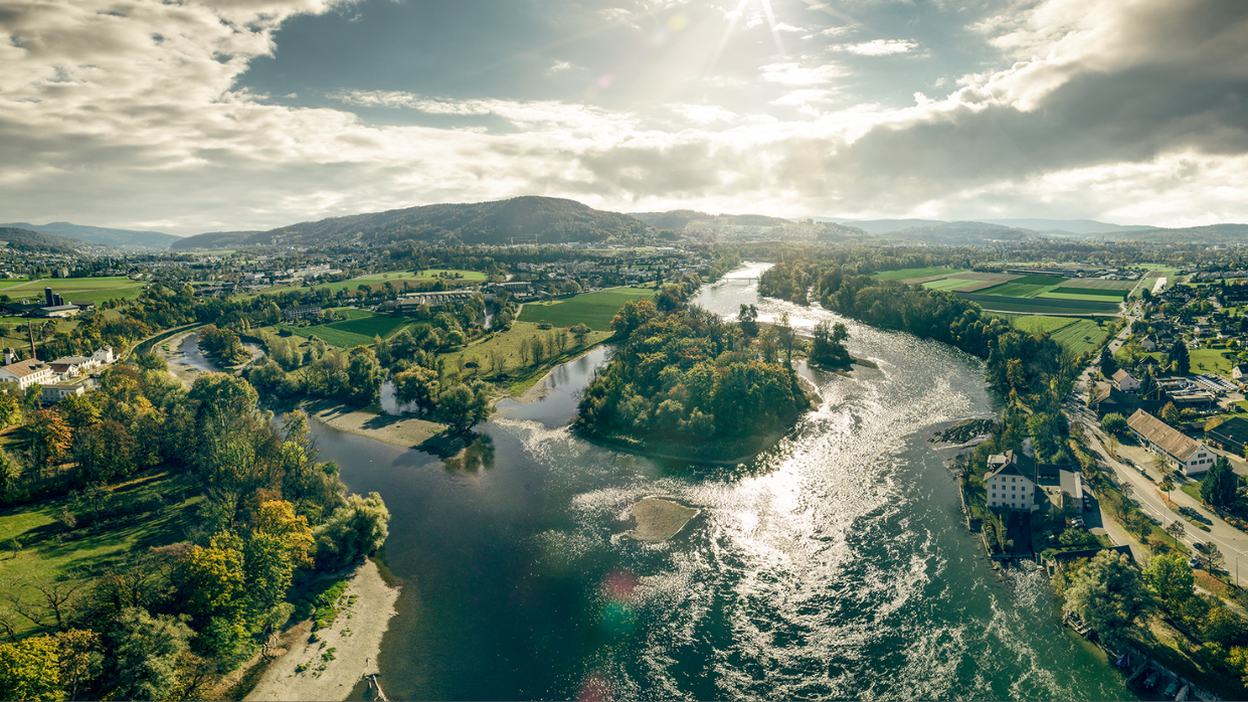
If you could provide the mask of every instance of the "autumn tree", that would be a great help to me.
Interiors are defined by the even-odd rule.
[[[36,636],[12,643],[0,644],[0,698],[7,700],[65,700],[66,695],[60,684],[59,648],[56,639],[50,636]]]
[[[1134,623],[1154,606],[1153,596],[1140,573],[1134,566],[1129,556],[1115,551],[1102,551],[1080,571],[1066,591],[1064,609],[1075,614],[1112,646],[1120,643]]]
[[[380,495],[373,491],[366,497],[352,495],[348,497],[345,505],[336,509],[326,523],[317,528],[314,533],[317,545],[316,556],[318,567],[325,569],[334,569],[350,564],[358,558],[368,555],[380,548],[388,535],[388,526],[390,515]]]
[[[23,436],[31,462],[38,470],[43,471],[60,462],[68,456],[73,440],[73,430],[56,410],[42,410],[34,413],[27,425],[23,429]]]

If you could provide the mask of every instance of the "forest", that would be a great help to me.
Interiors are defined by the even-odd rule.
[[[268,636],[293,618],[307,618],[311,604],[292,595],[313,573],[337,570],[382,546],[390,517],[379,495],[349,495],[334,463],[318,462],[305,415],[297,410],[277,420],[257,407],[258,393],[243,379],[227,374],[202,374],[189,389],[171,378],[161,358],[148,355],[108,368],[96,393],[70,396],[49,410],[21,395],[0,393],[0,419],[16,437],[0,455],[0,503],[23,507],[4,513],[13,517],[39,508],[38,500],[58,499],[66,506],[55,522],[6,544],[14,558],[26,551],[39,554],[28,573],[5,582],[0,606],[0,633],[10,642],[0,644],[0,699],[202,699],[224,675],[251,657]],[[149,544],[86,570],[47,571],[43,563],[73,561],[57,557],[161,520],[170,525]],[[150,474],[173,475],[183,492],[150,493],[141,500],[118,487]]]

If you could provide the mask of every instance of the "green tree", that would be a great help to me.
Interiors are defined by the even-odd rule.
[[[318,567],[325,569],[335,569],[349,564],[381,547],[388,535],[388,526],[390,515],[380,495],[374,491],[366,497],[352,495],[348,497],[345,505],[335,510],[329,519],[314,531],[317,546],[316,557]]]
[[[23,430],[23,436],[31,462],[38,470],[43,471],[60,462],[68,456],[73,440],[73,431],[56,410],[41,410],[33,414]]]
[[[135,440],[120,423],[112,420],[105,420],[78,432],[74,440],[73,455],[79,466],[81,480],[91,482],[95,481],[110,482],[116,477],[128,475],[135,467],[132,458],[136,445]]]
[[[239,541],[233,534],[223,532],[212,538],[209,548],[193,546],[178,564],[173,574],[173,582],[178,588],[183,610],[194,616],[207,618],[221,614],[231,614],[237,610],[239,602],[246,592],[244,558]]]
[[[357,402],[366,405],[376,403],[379,399],[383,376],[383,372],[372,350],[365,346],[355,346],[348,354],[348,359],[346,371],[351,391],[351,398]]]
[[[739,327],[746,336],[752,338],[757,336],[759,330],[757,322],[758,314],[757,308],[753,305],[741,304],[739,309],[738,320]]]
[[[1102,348],[1098,362],[1101,373],[1107,378],[1112,377],[1119,369],[1118,364],[1109,350],[1108,346]]]
[[[113,689],[111,697],[115,699],[150,700],[167,700],[177,684],[177,661],[193,633],[185,624],[173,618],[165,616],[154,617],[140,607],[123,610],[107,634],[108,645],[112,652],[108,667],[108,677]]]
[[[56,639],[50,636],[36,636],[13,643],[0,644],[0,698],[7,700],[62,700],[67,698],[60,684],[59,648]]]
[[[1129,429],[1126,419],[1119,413],[1109,413],[1104,416],[1101,421],[1101,427],[1107,434],[1120,437],[1125,435]]]
[[[57,409],[62,415],[67,423],[76,431],[97,422],[100,417],[100,410],[96,408],[89,397],[85,394],[81,395],[74,394],[66,397],[57,404]]]
[[[490,411],[488,392],[483,384],[476,383],[472,385],[457,383],[448,388],[439,395],[437,409],[439,418],[449,426],[455,433],[462,433],[488,418]]]
[[[582,322],[571,328],[571,331],[574,336],[578,346],[584,346],[592,329]]]
[[[1143,573],[1146,581],[1161,603],[1168,611],[1177,612],[1189,598],[1194,595],[1194,574],[1181,552],[1172,552],[1167,554],[1152,557]]]
[[[1171,348],[1169,354],[1168,359],[1171,364],[1174,373],[1182,375],[1186,375],[1190,374],[1190,356],[1186,344],[1181,339],[1177,339]]]
[[[1214,465],[1210,467],[1201,483],[1201,495],[1203,500],[1210,505],[1224,507],[1234,504],[1237,498],[1238,480],[1225,457],[1219,457]]]
[[[399,373],[394,376],[396,398],[403,404],[415,402],[425,408],[433,408],[436,404],[436,399],[440,393],[440,377],[437,371],[420,366],[413,366],[408,369]]]
[[[13,395],[6,391],[0,390],[0,428],[4,428],[18,424],[21,420],[22,416],[22,403]]]
[[[1074,613],[1108,643],[1116,645],[1122,642],[1127,632],[1140,617],[1148,613],[1154,605],[1153,596],[1129,557],[1115,551],[1103,551],[1091,560],[1073,580],[1065,595],[1064,610]]]
[[[648,322],[659,314],[653,302],[645,299],[627,301],[620,309],[611,321],[611,327],[616,336],[626,338],[636,329]]]

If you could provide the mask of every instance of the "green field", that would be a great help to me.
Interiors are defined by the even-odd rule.
[[[1057,317],[1038,315],[1033,316],[1003,315],[1010,320],[1015,328],[1032,334],[1041,332],[1050,333],[1071,325],[1075,321],[1068,317]]]
[[[1072,288],[1077,288],[1095,290],[1109,290],[1126,292],[1136,287],[1137,281],[1127,281],[1083,278],[1071,278],[1059,285],[1059,289]]]
[[[1021,315],[1000,315],[1009,319],[1015,328],[1028,333],[1048,333],[1051,337],[1075,356],[1096,348],[1106,335],[1106,331],[1097,321],[1067,317],[1058,317],[1038,315],[1025,316]]]
[[[1231,370],[1238,361],[1234,352],[1230,352],[1224,349],[1201,349],[1189,350],[1191,372],[1196,373],[1212,372],[1227,378],[1231,378]],[[1223,357],[1224,353],[1229,354],[1229,358]]]
[[[1117,316],[1120,312],[1118,303],[1034,298],[1010,298],[981,293],[965,293],[959,292],[960,296],[977,303],[986,311],[1033,315],[1107,316]]]
[[[347,320],[306,327],[294,327],[279,324],[277,328],[286,329],[299,336],[307,338],[314,336],[331,345],[343,348],[350,348],[361,345],[372,345],[375,336],[386,338],[396,333],[411,320],[375,314],[361,310],[338,308],[337,312],[348,316]]]
[[[1109,301],[1117,302],[1124,299],[1126,293],[1122,291],[1109,291],[1087,290],[1072,288],[1058,288],[1051,291],[1045,292],[1035,297],[1042,299],[1057,299],[1090,301],[1094,302]]]
[[[939,280],[927,282],[922,284],[925,288],[933,290],[945,291],[954,290],[965,287],[978,284],[983,281],[978,281],[957,277],[950,277]]]
[[[536,374],[538,379],[545,374],[545,364],[540,368],[535,366],[523,367],[519,349],[521,340],[544,336],[558,330],[540,330],[536,324],[516,321],[507,332],[490,334],[464,347],[452,351],[442,356],[448,368],[457,367],[461,357],[465,362],[476,361],[477,369],[466,369],[466,373],[489,375],[505,370],[514,382],[522,383],[526,380],[533,380],[532,376]],[[594,331],[587,336],[586,345],[591,346],[610,338],[610,332]],[[501,369],[491,368],[490,353],[498,351],[505,366]],[[571,353],[577,348],[575,336],[569,335],[567,349]],[[526,385],[511,390],[525,389]]]
[[[0,542],[7,546],[15,537],[21,541],[22,549],[14,558],[9,550],[0,559],[0,581],[9,584],[12,578],[30,585],[46,584],[65,577],[71,585],[84,575],[98,573],[105,564],[118,559],[127,553],[174,542],[184,538],[184,510],[199,498],[185,473],[154,473],[138,476],[113,488],[114,504],[134,504],[155,494],[164,498],[165,506],[156,513],[115,518],[113,524],[101,529],[81,526],[64,540],[57,538],[67,531],[57,518],[70,502],[63,497],[0,511]],[[33,624],[19,617],[12,617],[19,636],[34,629]]]
[[[948,275],[963,272],[961,269],[957,269],[945,267],[929,267],[925,268],[914,268],[880,272],[873,275],[871,277],[887,280],[905,280],[932,277],[942,275]]]
[[[996,286],[978,291],[980,294],[1016,298],[1034,298],[1051,290],[1066,279],[1058,277],[1044,276],[1026,276]]]
[[[147,283],[132,280],[124,276],[104,277],[44,279],[32,281],[1,281],[5,283],[14,282],[16,284],[0,286],[0,294],[8,295],[10,299],[16,301],[24,298],[43,300],[44,287],[50,287],[54,293],[58,293],[68,302],[91,302],[97,304],[112,298],[128,299],[137,298]]]
[[[610,331],[610,322],[621,306],[629,300],[653,298],[654,290],[629,287],[622,287],[582,294],[569,299],[543,303],[524,303],[517,320],[535,323],[545,321],[556,327],[571,327],[583,322],[595,331]]]

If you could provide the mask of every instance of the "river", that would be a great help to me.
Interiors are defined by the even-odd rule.
[[[1060,626],[1046,579],[1034,568],[997,575],[963,525],[956,484],[942,463],[948,456],[926,442],[934,425],[993,412],[980,361],[946,346],[864,326],[822,311],[757,297],[757,284],[730,280],[702,289],[696,303],[732,316],[742,302],[756,304],[764,321],[789,311],[796,326],[812,326],[822,317],[848,323],[850,352],[880,365],[848,377],[807,372],[824,399],[781,444],[736,471],[651,460],[603,449],[570,436],[565,424],[575,412],[575,395],[607,356],[603,349],[556,369],[546,398],[525,406],[507,400],[481,432],[471,460],[456,464],[313,424],[322,459],[336,460],[353,492],[380,491],[393,516],[383,558],[403,588],[381,655],[382,683],[391,699],[1123,699],[1131,696],[1103,655]],[[630,506],[644,496],[662,496],[702,510],[669,542],[650,545],[623,538]],[[753,265],[732,275],[753,278],[762,268]]]

